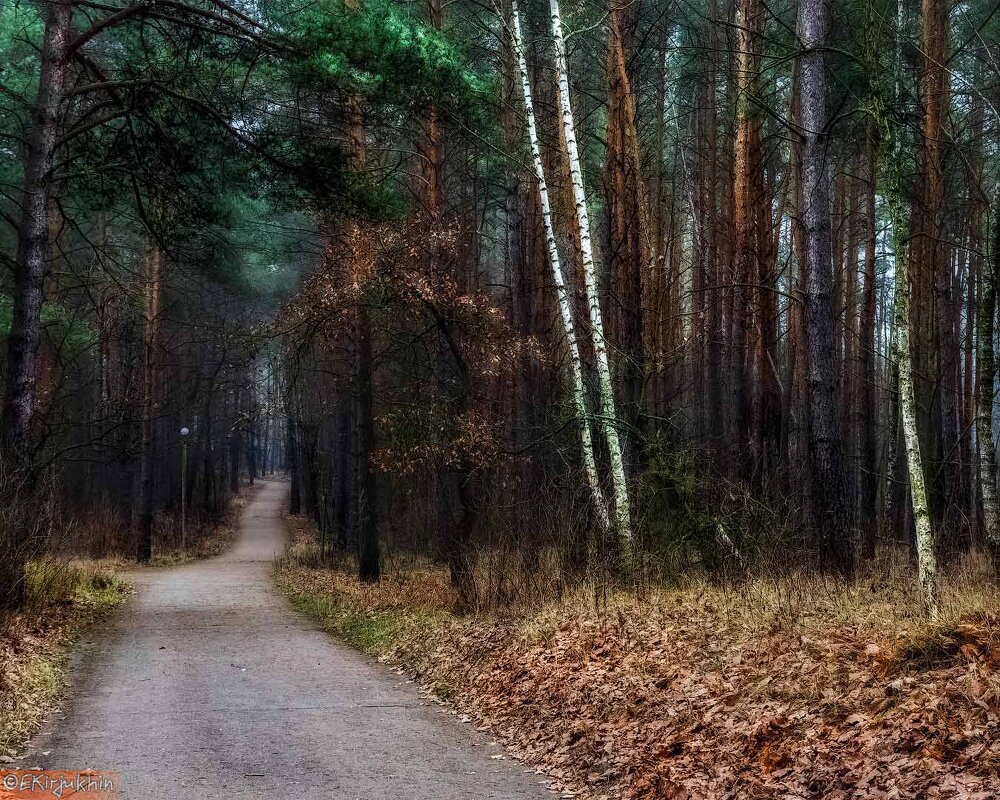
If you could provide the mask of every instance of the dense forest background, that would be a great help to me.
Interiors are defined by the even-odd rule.
[[[927,610],[935,612],[938,567],[1000,544],[993,441],[1000,82],[996,4],[898,0],[576,3],[323,1],[300,5],[190,0],[1,2],[0,7],[0,331],[5,335],[0,586],[6,606],[22,602],[26,562],[44,550],[135,553],[140,559],[181,544],[176,519],[183,497],[195,521],[219,515],[242,480],[286,469],[292,480],[291,511],[315,518],[324,560],[355,555],[360,578],[374,582],[387,555],[420,552],[445,562],[466,606],[507,600],[529,588],[548,592],[590,576],[643,584],[695,571],[734,576],[807,568],[845,577],[878,567],[882,552],[911,550]]]

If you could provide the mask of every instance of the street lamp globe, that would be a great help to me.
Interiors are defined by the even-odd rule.
[[[181,427],[180,432],[180,436],[182,437],[186,437],[188,436],[190,432],[188,427]]]

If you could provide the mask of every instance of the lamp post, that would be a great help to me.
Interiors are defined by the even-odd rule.
[[[186,545],[186,485],[187,463],[187,445],[190,432],[188,427],[181,427],[179,432],[181,443],[181,549],[183,550]]]

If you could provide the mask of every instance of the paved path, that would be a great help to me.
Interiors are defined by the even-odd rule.
[[[210,798],[288,800],[327,798],[334,800],[540,800],[551,797],[517,761],[490,758],[501,752],[476,733],[426,704],[408,684],[305,624],[271,585],[270,563],[283,547],[283,527],[279,516],[288,485],[269,481],[243,513],[239,543],[225,556],[183,567],[145,570],[135,576],[140,596],[82,654],[70,705],[37,739],[23,764],[62,769],[108,769],[120,771],[126,797],[132,800],[206,800]]]

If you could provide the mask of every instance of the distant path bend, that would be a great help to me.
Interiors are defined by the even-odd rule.
[[[260,798],[270,800],[539,800],[550,797],[518,762],[496,758],[499,748],[428,705],[410,685],[304,623],[272,586],[270,563],[284,548],[284,530],[280,515],[288,484],[267,480],[264,487],[242,514],[239,542],[224,556],[182,567],[144,570],[134,575],[140,594],[84,651],[68,710],[54,719],[33,744],[23,764],[62,769],[106,769],[120,771],[129,800],[192,800]]]

